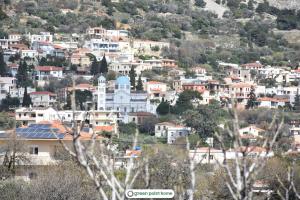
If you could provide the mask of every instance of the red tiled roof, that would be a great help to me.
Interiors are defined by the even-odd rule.
[[[223,151],[219,149],[212,148],[206,147],[199,147],[201,148],[197,148],[196,151],[197,152],[205,152],[218,153],[222,153]]]
[[[260,63],[258,62],[255,62],[251,63],[247,63],[240,66],[245,67],[247,67],[260,68],[264,66]]]
[[[57,49],[65,49],[61,46],[57,45],[53,45],[54,48]]]
[[[95,132],[99,132],[103,131],[112,132],[114,131],[114,126],[95,126],[94,129]]]
[[[19,64],[15,63],[12,63],[8,64],[8,67],[13,68],[18,68],[19,66]]]
[[[141,154],[141,150],[126,150],[125,155],[126,156],[140,156]]]
[[[35,70],[40,71],[61,71],[64,69],[62,67],[50,66],[37,66],[35,69]]]
[[[267,149],[262,147],[256,146],[243,146],[239,148],[238,147],[237,151],[242,152],[255,152],[259,153],[266,152],[267,150]]]
[[[264,101],[279,102],[289,102],[289,99],[281,99],[277,98],[265,97],[261,97],[263,98],[258,98],[257,101]]]
[[[164,84],[166,83],[155,81],[148,81],[147,84]]]
[[[247,83],[234,83],[229,86],[239,88],[246,87],[250,87],[254,85]]]

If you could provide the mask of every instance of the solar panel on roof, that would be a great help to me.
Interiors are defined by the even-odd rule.
[[[27,133],[27,137],[30,138],[34,138],[35,133]]]
[[[33,137],[36,137],[40,135],[38,132],[34,132],[32,133]]]

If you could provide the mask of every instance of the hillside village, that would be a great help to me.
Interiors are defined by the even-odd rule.
[[[203,58],[201,53],[194,51],[199,43],[185,43],[187,52],[178,50],[178,56],[174,56],[174,41],[164,38],[152,38],[134,37],[133,30],[126,26],[110,29],[104,26],[89,26],[82,32],[71,32],[67,33],[47,31],[31,32],[10,32],[0,39],[0,146],[1,180],[6,181],[12,178],[30,183],[44,176],[46,170],[67,177],[64,166],[84,177],[87,186],[94,185],[89,195],[98,192],[101,197],[88,196],[87,199],[105,199],[104,193],[108,194],[107,199],[126,199],[124,191],[131,188],[166,189],[173,189],[177,199],[277,199],[285,192],[292,199],[299,199],[300,185],[298,157],[300,152],[300,63],[296,60],[268,60],[267,56],[251,57],[250,52],[247,58],[232,63],[234,55],[222,56],[215,59]],[[211,43],[205,43],[206,52],[217,51],[221,47]],[[200,63],[190,61],[187,55],[195,53],[195,59],[206,61]],[[237,174],[247,178],[248,183],[241,183]],[[87,175],[83,176],[81,171],[77,171],[76,165],[80,165]],[[153,183],[146,179],[151,173],[153,177]],[[221,3],[204,1],[208,4],[224,5]],[[164,171],[160,173],[157,166],[163,167]],[[0,182],[0,192],[5,189]],[[169,174],[174,180],[165,178]],[[274,176],[272,169],[279,174]],[[114,5],[121,2],[111,1]],[[44,198],[35,196],[27,198]],[[168,181],[165,186],[162,181]],[[105,192],[101,191],[103,184]],[[222,182],[227,183],[218,187]],[[256,50],[251,47],[251,52]]]

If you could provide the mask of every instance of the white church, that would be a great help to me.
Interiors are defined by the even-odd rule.
[[[132,91],[129,77],[125,76],[120,76],[116,79],[114,91],[107,91],[106,86],[106,80],[104,76],[100,76],[98,79],[98,85],[95,96],[97,99],[97,110],[99,111],[103,110],[104,111],[115,111],[120,113],[125,118],[129,113],[136,112],[149,112],[155,114],[157,105],[151,104],[146,91]]]

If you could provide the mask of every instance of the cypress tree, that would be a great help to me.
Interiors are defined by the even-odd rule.
[[[30,107],[28,106],[32,105],[32,101],[30,96],[27,92],[27,86],[25,86],[24,91],[24,93],[22,105],[24,107]]]
[[[143,84],[141,79],[141,75],[140,74],[136,88],[137,91],[143,91]]]
[[[136,75],[136,73],[134,68],[132,65],[130,72],[129,73],[130,81],[132,89],[135,89],[136,85],[135,81]]]
[[[25,60],[22,61],[24,62],[20,61],[20,62],[16,77],[17,81],[17,87],[21,87],[22,85],[22,87],[27,86],[28,75],[27,72],[28,68],[27,64]]]
[[[71,98],[72,92],[67,92],[67,96],[66,103],[63,108],[67,110],[70,110],[71,108]]]
[[[99,73],[99,68],[98,64],[99,64],[96,59],[95,56],[91,65],[91,69],[90,70],[91,74],[95,76],[96,75]]]
[[[99,72],[105,74],[108,72],[108,66],[105,55],[104,55],[102,59],[100,64],[100,68]]]
[[[252,85],[251,90],[249,96],[249,98],[247,102],[246,109],[250,109],[255,107],[256,105],[256,101],[257,101],[256,99],[255,90],[253,86]]]
[[[4,57],[2,49],[0,52],[0,74],[1,76],[5,76],[7,72],[6,69],[6,63],[4,61]]]
[[[300,99],[299,90],[297,90],[297,94],[295,96],[294,100],[294,104],[293,109],[297,111],[300,111]]]
[[[165,115],[170,113],[171,109],[171,105],[168,103],[170,102],[168,102],[163,99],[162,100],[162,101],[158,106],[156,110],[156,112],[160,115]]]

